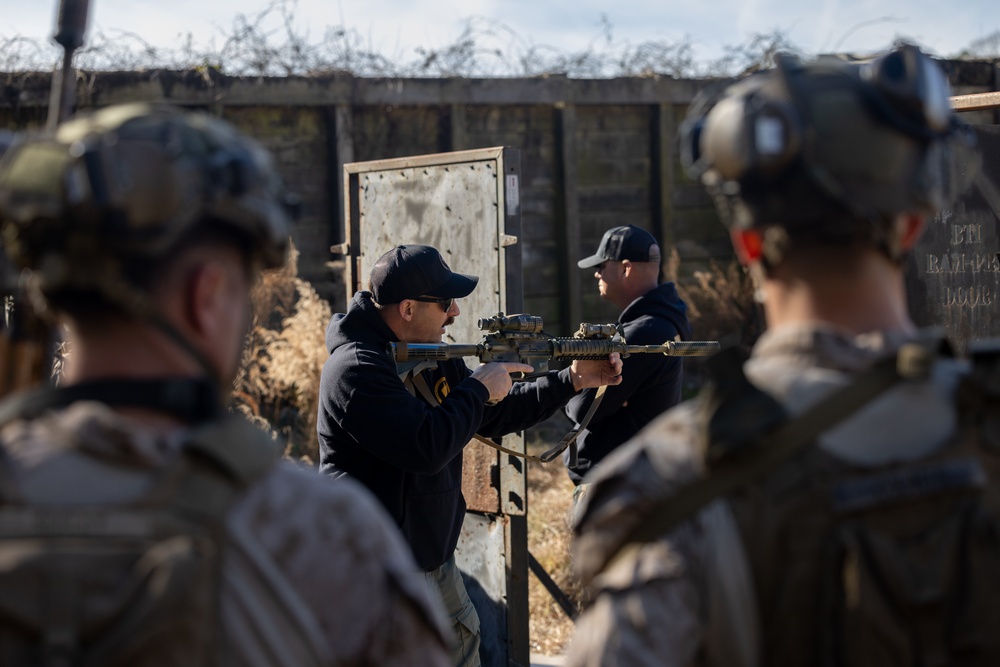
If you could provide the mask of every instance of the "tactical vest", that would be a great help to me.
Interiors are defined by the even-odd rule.
[[[874,468],[852,466],[813,446],[805,447],[728,497],[752,570],[762,631],[762,666],[985,667],[1000,664],[1000,470],[1000,353],[986,351],[972,355],[973,372],[964,378],[956,394],[959,422],[948,443],[926,459]]]
[[[231,663],[221,631],[220,599],[223,577],[223,556],[230,544],[225,527],[226,514],[247,488],[268,473],[279,457],[276,448],[266,435],[235,416],[209,419],[196,428],[172,464],[152,471],[149,491],[130,503],[117,505],[47,502],[43,499],[57,489],[32,488],[29,495],[12,480],[9,461],[0,447],[0,665],[127,667],[195,666]],[[0,427],[16,418],[32,419],[48,408],[61,407],[88,394],[75,388],[12,397],[0,405]],[[252,613],[276,616],[269,629],[283,631],[290,623],[280,621],[280,608],[258,594],[264,587],[258,580],[235,586],[256,606]],[[257,665],[318,664],[305,649],[300,655],[260,656]],[[136,390],[120,402],[136,402]]]

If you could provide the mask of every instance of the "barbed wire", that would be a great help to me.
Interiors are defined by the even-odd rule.
[[[526,77],[561,75],[573,78],[603,78],[645,76],[688,78],[732,76],[773,65],[774,57],[779,51],[807,57],[781,30],[756,34],[739,44],[725,46],[721,58],[699,59],[690,35],[676,40],[654,40],[635,43],[615,38],[613,27],[606,16],[601,16],[601,31],[582,50],[568,51],[532,41],[498,20],[478,16],[467,19],[458,37],[441,47],[418,47],[410,54],[386,55],[368,44],[358,31],[342,26],[327,26],[315,41],[295,26],[295,0],[275,0],[255,14],[238,14],[227,33],[220,31],[221,45],[196,43],[188,33],[176,47],[156,47],[134,33],[123,31],[97,31],[77,53],[77,67],[92,71],[129,71],[210,68],[231,76],[276,76],[348,73],[361,77]],[[58,66],[60,55],[57,49],[22,36],[0,36],[0,71],[13,72],[46,71]],[[975,41],[960,55],[967,57],[997,57],[1000,53],[1000,31]]]

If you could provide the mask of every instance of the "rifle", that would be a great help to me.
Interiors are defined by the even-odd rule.
[[[425,365],[433,365],[442,360],[475,356],[482,362],[518,362],[531,365],[534,369],[530,374],[522,375],[520,379],[529,379],[547,372],[549,360],[601,360],[616,352],[623,358],[636,354],[658,353],[668,356],[708,356],[721,349],[718,341],[667,341],[658,345],[629,345],[624,339],[621,325],[582,323],[572,338],[560,338],[544,333],[542,317],[523,314],[505,316],[502,312],[493,317],[477,320],[478,329],[487,333],[477,344],[447,344],[389,343],[389,351],[397,363],[397,368],[417,371]],[[584,419],[565,435],[557,445],[538,457],[510,450],[476,433],[475,439],[504,453],[546,463],[552,460],[568,447],[570,451],[570,467],[576,466],[577,449],[576,438],[587,426],[602,401],[606,387],[600,387]],[[428,402],[435,403],[424,382],[415,372],[414,384]]]
[[[477,323],[479,330],[487,332],[479,343],[471,344],[390,343],[390,352],[398,364],[431,362],[464,357],[476,357],[483,363],[496,361],[517,362],[531,365],[535,370],[525,377],[530,378],[547,372],[549,360],[601,360],[616,352],[623,358],[636,354],[662,354],[668,356],[709,356],[721,349],[718,341],[667,341],[658,345],[630,345],[625,342],[620,324],[598,324],[582,323],[572,338],[555,337],[543,332],[543,318],[527,314],[505,315],[501,312],[494,317],[479,319]]]
[[[3,316],[0,320],[0,397],[46,381],[52,364],[54,337],[52,331],[34,310],[21,283],[0,259],[0,276],[4,306]],[[72,61],[75,50],[83,44],[89,10],[89,0],[61,0],[54,41],[63,47],[62,69],[53,75],[46,131],[53,134],[60,123],[66,119],[73,108],[76,79]],[[0,157],[9,142],[3,139],[0,143]]]

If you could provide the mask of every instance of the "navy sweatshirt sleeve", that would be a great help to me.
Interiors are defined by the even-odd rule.
[[[461,369],[448,369],[456,373],[450,380],[454,385],[439,407],[433,408],[421,398],[411,395],[396,374],[394,366],[385,354],[359,347],[337,352],[357,355],[355,363],[327,362],[343,372],[323,374],[320,395],[326,411],[340,418],[340,427],[360,448],[391,465],[417,474],[432,474],[438,472],[452,460],[469,441],[482,420],[485,402],[488,398],[487,388],[476,380],[465,380],[469,372],[460,361]]]
[[[485,411],[479,433],[488,437],[495,437],[527,428],[545,419],[555,413],[574,393],[569,368],[545,374],[531,382],[515,382],[506,398],[495,406],[488,406]]]

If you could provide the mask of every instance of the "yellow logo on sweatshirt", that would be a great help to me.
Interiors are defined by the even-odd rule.
[[[450,388],[446,378],[442,377],[434,384],[434,396],[440,405],[450,392]]]

